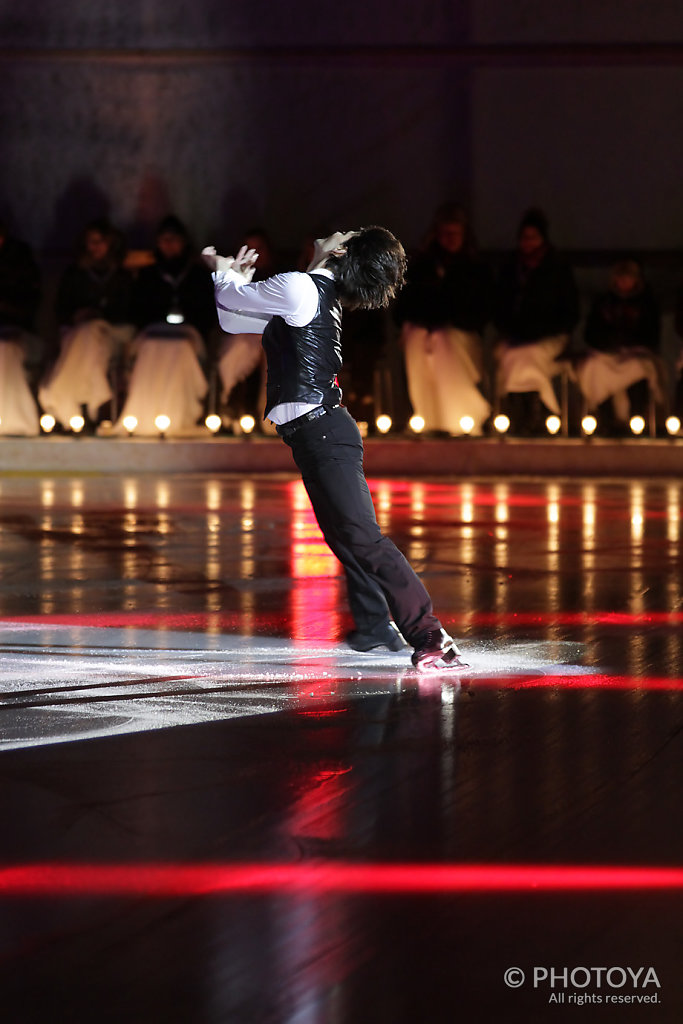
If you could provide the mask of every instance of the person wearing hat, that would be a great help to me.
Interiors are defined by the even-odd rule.
[[[569,264],[556,250],[550,241],[547,217],[541,209],[531,208],[524,214],[519,225],[516,250],[502,266],[497,286],[494,321],[498,333],[496,383],[497,397],[510,416],[513,433],[534,434],[542,430],[542,420],[548,412],[559,414],[560,409],[552,381],[561,371],[558,359],[566,348],[579,319],[578,290]]]

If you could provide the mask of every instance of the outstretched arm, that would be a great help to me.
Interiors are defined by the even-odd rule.
[[[225,257],[217,254],[215,247],[209,246],[202,250],[202,259],[212,272],[224,272],[230,270],[239,275],[247,282],[251,281],[253,277],[258,254],[255,249],[250,249],[244,246],[239,250],[236,257]]]
[[[318,291],[310,276],[304,273],[294,272],[279,274],[262,281],[252,282],[257,253],[244,247],[239,252],[236,257],[220,257],[213,247],[207,247],[202,254],[204,260],[213,272],[217,309],[222,328],[229,333],[261,333],[271,316],[282,316],[289,325],[303,326],[309,323],[316,314],[318,305]]]

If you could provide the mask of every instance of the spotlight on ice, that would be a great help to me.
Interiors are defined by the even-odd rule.
[[[555,435],[561,430],[561,419],[556,415],[551,415],[546,418],[545,424],[548,434]]]
[[[631,430],[634,435],[641,435],[645,428],[645,421],[643,417],[639,415],[632,416],[629,424]]]
[[[425,426],[425,421],[423,417],[416,414],[410,417],[409,426],[411,430],[415,433],[420,433],[424,430]]]
[[[376,428],[380,433],[385,434],[389,432],[392,426],[392,422],[391,417],[385,414],[380,414],[376,420]]]

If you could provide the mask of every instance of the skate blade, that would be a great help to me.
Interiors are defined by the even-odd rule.
[[[440,655],[423,659],[415,666],[418,672],[422,673],[449,672],[465,671],[469,669],[471,665],[467,664],[454,646]]]

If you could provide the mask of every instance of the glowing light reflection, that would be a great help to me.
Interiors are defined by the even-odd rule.
[[[55,499],[54,485],[51,480],[46,480],[41,483],[41,503],[44,507],[49,508],[53,507]]]
[[[448,624],[456,631],[465,620],[477,626],[504,626],[545,627],[550,623],[573,627],[581,627],[596,624],[618,628],[635,625],[653,625],[677,627],[683,624],[683,611],[644,612],[643,613],[595,611],[564,612],[560,611],[518,612],[471,612],[449,615]],[[118,610],[91,614],[59,613],[48,617],[32,615],[19,616],[3,615],[1,620],[13,623],[86,626],[104,628],[155,628],[162,619],[166,628],[187,629],[202,629],[204,620],[201,615],[194,612],[132,612]],[[238,612],[223,612],[221,618],[224,628],[240,633],[240,618]],[[266,630],[277,626],[281,621],[281,615],[262,612],[259,616],[259,627]]]
[[[290,889],[295,892],[415,893],[473,891],[575,891],[676,890],[683,889],[683,868],[665,866],[389,863],[365,864],[336,862],[319,865],[303,864],[159,864],[151,863],[98,865],[46,863],[0,868],[0,892],[6,895],[65,897],[76,895],[176,897],[210,895],[219,893],[278,892]]]

